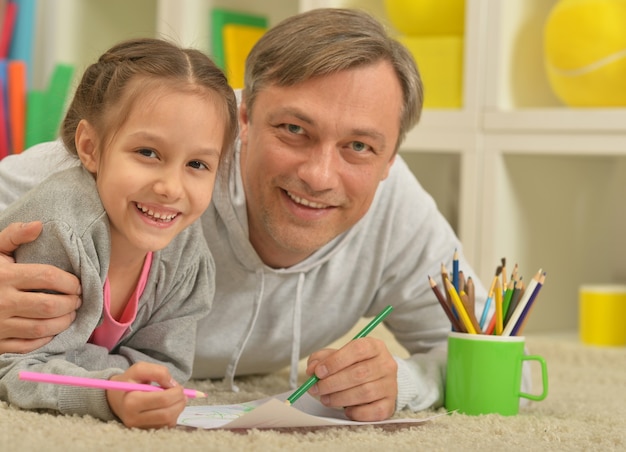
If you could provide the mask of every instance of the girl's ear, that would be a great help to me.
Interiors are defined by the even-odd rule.
[[[84,167],[92,174],[96,174],[98,169],[99,163],[97,148],[97,135],[95,129],[87,121],[83,119],[78,124],[75,135],[75,143],[78,155]]]

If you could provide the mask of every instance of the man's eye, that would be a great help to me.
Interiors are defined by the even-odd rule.
[[[286,127],[289,132],[295,134],[299,134],[303,132],[303,131],[302,127],[292,124],[287,124]]]
[[[361,152],[366,150],[370,147],[364,143],[356,141],[355,141],[351,143],[352,149],[358,152]]]

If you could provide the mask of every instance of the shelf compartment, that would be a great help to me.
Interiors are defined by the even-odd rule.
[[[623,231],[626,226],[626,207],[622,201],[626,188],[626,156],[600,141],[585,137],[582,144],[591,145],[595,142],[595,148],[569,149],[563,140],[559,149],[555,141],[539,136],[518,140],[509,136],[485,138],[485,167],[482,227],[483,258],[480,273],[484,279],[492,275],[501,257],[506,257],[511,267],[516,261],[527,282],[540,267],[547,272],[546,284],[529,320],[527,332],[571,331],[577,329],[578,313],[578,289],[580,285],[592,283],[613,283],[626,281],[626,260],[622,257],[626,242]]]
[[[515,132],[522,131],[541,131],[553,133],[565,132],[578,133],[626,133],[626,108],[580,109],[558,108],[532,108],[506,112],[487,110],[483,117],[483,128],[488,131],[511,131]],[[623,147],[626,152],[626,142]]]

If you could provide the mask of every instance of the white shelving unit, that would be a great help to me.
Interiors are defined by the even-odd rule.
[[[626,207],[621,199],[626,192],[626,108],[604,109],[574,109],[563,106],[552,92],[543,68],[543,25],[556,0],[466,0],[466,21],[464,47],[463,104],[459,110],[425,110],[419,125],[409,133],[401,151],[422,184],[430,191],[464,243],[465,252],[483,281],[490,281],[502,256],[511,265],[516,262],[527,281],[540,266],[548,273],[547,281],[527,326],[526,332],[574,331],[577,327],[577,292],[580,284],[626,282],[626,240],[622,232],[626,226]],[[259,2],[246,0],[58,0],[42,3],[41,29],[43,37],[35,56],[42,82],[55,62],[75,63],[78,72],[115,41],[132,36],[144,35],[165,36],[206,51],[210,49],[209,11],[214,6],[268,15],[270,26],[295,13],[317,7],[360,7],[386,20],[383,0],[274,0]]]
[[[626,278],[626,262],[622,256],[626,243],[622,231],[626,225],[626,207],[621,199],[626,190],[626,108],[599,108],[577,109],[564,107],[553,94],[543,68],[543,30],[548,14],[558,0],[485,0],[488,9],[487,70],[485,100],[481,133],[483,137],[483,174],[481,191],[484,205],[481,221],[481,273],[492,272],[501,255],[516,259],[528,279],[541,266],[547,273],[546,285],[529,321],[528,331],[576,331],[578,322],[578,286],[587,283],[623,282]]]

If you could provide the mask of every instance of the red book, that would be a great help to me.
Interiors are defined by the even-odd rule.
[[[6,7],[2,24],[2,28],[0,32],[0,58],[4,59],[8,58],[12,36],[15,26],[17,15],[18,5],[14,2],[11,1],[6,3]]]

